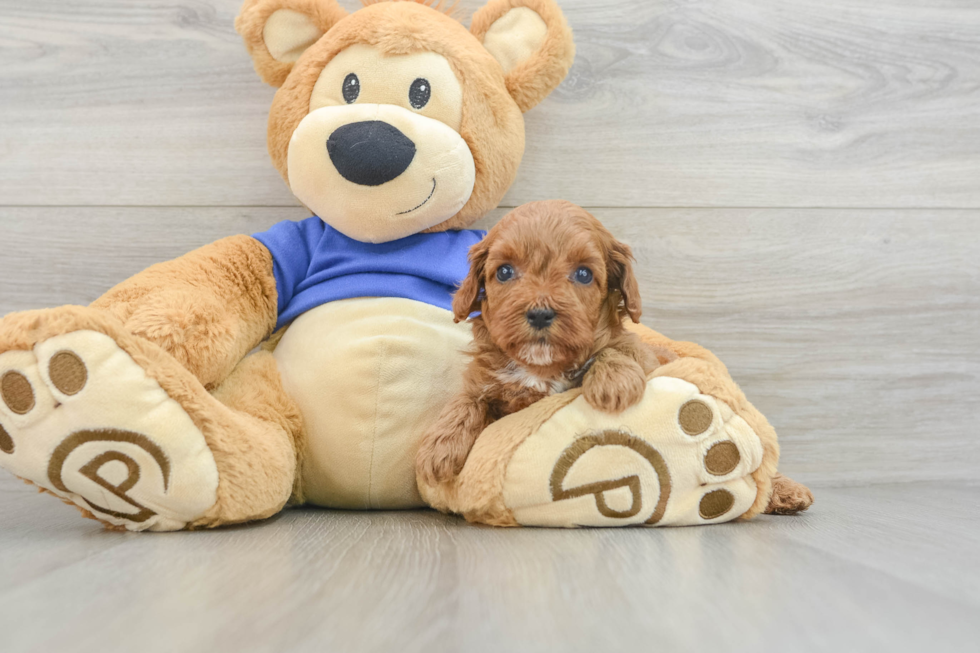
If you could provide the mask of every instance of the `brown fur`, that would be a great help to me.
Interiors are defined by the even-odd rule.
[[[471,270],[453,299],[456,322],[479,310],[482,314],[472,319],[474,342],[471,361],[464,375],[464,390],[452,400],[421,444],[418,460],[420,472],[427,482],[443,482],[459,473],[476,438],[491,423],[551,395],[582,383],[584,398],[597,409],[617,413],[641,400],[648,375],[659,363],[657,352],[622,327],[625,316],[637,323],[642,310],[629,246],[616,240],[588,211],[565,201],[529,203],[511,212],[470,251]],[[547,308],[557,313],[552,324],[543,329],[532,329],[526,316],[529,310]],[[583,265],[594,274],[589,284],[575,282],[571,275]],[[516,277],[503,283],[494,274],[503,264],[513,267]],[[665,362],[676,357],[661,349]]]
[[[63,316],[73,321],[78,319],[113,337],[188,413],[205,435],[219,471],[218,501],[195,526],[214,526],[269,517],[281,509],[291,495],[301,497],[297,471],[298,442],[303,436],[298,408],[283,390],[276,365],[269,352],[245,356],[272,333],[277,319],[277,296],[271,256],[266,247],[250,236],[234,236],[217,241],[176,259],[153,266],[110,290],[91,305],[105,316],[94,311],[84,316],[69,312]],[[55,323],[62,316],[47,316],[46,327]],[[207,388],[217,388],[212,398]]]
[[[582,389],[573,389],[567,392],[546,398],[504,420],[490,425],[478,438],[461,474],[444,483],[433,483],[419,474],[419,485],[423,498],[433,507],[444,511],[461,513],[470,521],[502,526],[518,526],[515,518],[504,502],[503,489],[507,468],[514,453],[520,445],[556,413],[581,395]],[[758,488],[757,499],[740,519],[749,519],[761,513],[787,514],[775,508],[785,504],[784,496],[791,492],[797,499],[789,504],[801,511],[812,502],[812,494],[803,486],[777,473],[779,449],[775,431],[765,418],[750,404],[724,368],[710,352],[692,343],[671,340],[643,325],[627,326],[645,342],[660,345],[678,355],[679,359],[660,366],[650,375],[679,378],[695,385],[704,393],[711,395],[728,404],[758,435],[763,445],[763,460],[758,470],[751,475]]]
[[[476,36],[454,19],[421,3],[403,1],[372,4],[332,23],[328,32],[309,48],[295,64],[283,64],[272,59],[261,40],[264,23],[277,4],[300,11],[305,3],[318,6],[315,22],[322,26],[341,15],[322,7],[336,4],[334,0],[247,0],[236,25],[248,46],[261,77],[280,87],[274,99],[268,122],[268,148],[274,164],[288,184],[287,153],[293,132],[309,111],[313,88],[323,68],[341,51],[355,44],[373,45],[389,56],[432,51],[445,57],[459,80],[463,91],[462,123],[459,132],[473,155],[476,171],[475,185],[469,200],[456,215],[425,231],[442,231],[466,227],[495,208],[513,182],[524,151],[523,113],[545,98],[566,76],[575,54],[571,31],[554,0],[492,0],[474,16],[474,30],[483,30]],[[546,40],[538,54],[515,68],[505,77],[501,67],[480,42],[491,23],[512,7],[528,6],[538,12],[549,27]]]
[[[628,325],[646,344],[665,347],[681,358],[655,371],[654,376],[668,376],[683,379],[697,386],[702,393],[711,395],[724,402],[747,423],[759,437],[763,447],[763,457],[761,465],[752,475],[758,489],[756,500],[742,518],[749,519],[765,511],[773,493],[773,479],[777,474],[776,470],[779,458],[779,446],[775,430],[768,421],[747,399],[739,387],[731,378],[725,365],[710,351],[694,343],[670,340],[661,334],[641,325]]]
[[[575,50],[570,28],[558,6],[550,0],[492,0],[474,14],[471,25],[471,31],[482,43],[487,32],[494,23],[512,9],[520,7],[528,7],[542,17],[547,27],[547,33],[539,55],[518,65],[506,74],[505,81],[508,90],[522,112],[527,112],[547,96],[566,76],[574,59]]]
[[[624,321],[624,327],[647,345],[669,353],[657,355],[662,364],[652,375],[678,378],[694,384],[702,392],[723,401],[751,427],[763,444],[763,457],[760,467],[751,475],[758,489],[756,500],[741,518],[748,519],[764,512],[771,514],[789,514],[805,510],[813,501],[813,495],[806,487],[778,473],[779,447],[776,432],[766,419],[746,398],[743,392],[731,378],[725,365],[710,351],[694,343],[673,340],[645,326]],[[516,526],[517,522],[503,501],[503,485],[508,464],[517,447],[558,411],[580,395],[581,389],[573,390],[544,399],[501,422],[492,424],[476,439],[469,462],[460,475],[441,483],[419,470],[419,486],[425,501],[439,510],[461,513],[470,521],[502,526]],[[479,293],[479,286],[473,286],[469,292]],[[479,303],[467,307],[479,311]],[[419,463],[429,454],[420,454]]]
[[[0,351],[28,350],[43,340],[76,330],[92,329],[109,335],[177,401],[201,430],[215,458],[219,476],[217,503],[193,526],[212,526],[266,517],[281,509],[289,498],[302,502],[303,493],[297,471],[304,429],[297,408],[284,391],[269,349],[246,358],[247,354],[272,333],[276,322],[277,296],[270,253],[261,243],[247,236],[236,236],[208,245],[175,260],[155,265],[110,290],[89,308],[69,307],[10,315],[0,322]],[[246,0],[236,23],[262,79],[280,88],[270,113],[268,138],[271,158],[285,178],[288,141],[297,125],[309,111],[311,91],[321,70],[341,49],[356,43],[372,44],[388,54],[433,51],[447,57],[464,90],[461,134],[473,153],[477,171],[476,187],[466,207],[434,230],[463,228],[495,207],[515,178],[524,147],[524,126],[519,104],[509,93],[524,82],[506,81],[500,65],[468,30],[451,18],[423,4],[408,2],[374,4],[350,15],[333,0]],[[294,64],[274,60],[263,40],[266,19],[281,8],[304,13],[325,35]],[[528,6],[541,7],[553,41],[551,21],[561,21],[556,37],[567,41],[562,48],[551,45],[543,49],[535,66],[542,80],[524,80],[531,85],[520,105],[529,108],[528,98],[537,93],[540,99],[556,86],[571,64],[571,35],[552,0],[527,0]]]
[[[273,86],[281,86],[293,68],[293,64],[277,61],[270,54],[264,42],[264,29],[266,22],[275,11],[282,9],[293,10],[308,16],[317,27],[324,33],[349,14],[334,0],[245,0],[235,23],[236,29],[242,37],[252,58],[255,69],[263,81]]]
[[[215,456],[219,479],[216,504],[193,526],[208,527],[266,517],[280,510],[287,500],[302,501],[303,491],[297,473],[304,428],[295,404],[285,392],[269,350],[245,356],[275,328],[277,298],[270,253],[255,239],[238,235],[207,246],[178,259],[152,267],[113,288],[89,308],[72,306],[10,315],[0,321],[0,352],[31,349],[40,341],[76,330],[89,329],[110,335],[189,414]],[[269,118],[269,150],[278,169],[286,176],[286,149],[293,130],[309,110],[310,93],[321,69],[345,44],[370,43],[391,54],[429,50],[445,55],[464,88],[461,134],[473,152],[478,174],[473,196],[458,214],[432,230],[463,228],[495,206],[513,181],[525,145],[522,114],[555,88],[570,65],[573,52],[570,31],[553,0],[492,0],[474,17],[472,34],[448,17],[417,3],[377,4],[348,16],[333,0],[247,0],[237,24],[262,78],[280,88]],[[583,391],[577,389],[539,401],[503,422],[489,426],[475,446],[481,453],[459,478],[436,486],[419,483],[424,496],[436,508],[462,511],[468,519],[503,525],[515,524],[501,497],[505,469],[516,446]],[[692,343],[674,342],[639,325],[626,325],[644,341],[681,356],[653,373],[686,379],[730,405],[761,436],[765,449],[763,465],[754,475],[760,495],[746,517],[768,509],[772,512],[805,509],[813,499],[805,488],[775,473],[778,451],[773,427],[746,400],[716,356]],[[537,55],[506,74],[480,43],[493,21],[517,5],[531,7],[545,20],[548,30],[545,44]],[[293,65],[273,60],[263,41],[263,26],[270,13],[287,7],[306,14],[327,34]],[[612,312],[640,313],[639,301],[623,279],[624,301],[604,314],[608,343],[628,343],[623,334],[614,334]],[[638,363],[628,347],[614,350],[623,358],[609,361],[611,370]],[[613,387],[616,382],[603,378],[596,387]],[[593,396],[598,405],[610,397]]]
[[[297,465],[297,442],[301,436],[302,425],[298,410],[282,388],[274,361],[269,353],[263,352],[248,358],[237,367],[214,396],[182,365],[159,346],[129,332],[117,318],[107,312],[79,306],[65,307],[12,314],[0,320],[0,351],[31,350],[37,344],[55,336],[80,330],[91,330],[108,335],[173,399],[179,403],[202,433],[214,457],[219,477],[216,504],[192,526],[215,526],[264,518],[280,511],[292,494]]]
[[[722,366],[715,365],[697,357],[683,357],[656,370],[653,376],[664,376],[677,378],[690,382],[698,388],[701,393],[712,396],[725,403],[748,424],[760,439],[763,449],[763,458],[760,466],[752,475],[758,489],[756,500],[742,518],[750,518],[762,512],[768,504],[772,489],[772,479],[776,472],[779,456],[779,448],[776,432],[766,419],[746,398],[744,394]]]
[[[121,322],[126,330],[161,347],[209,388],[218,385],[249,352],[271,334],[277,320],[277,295],[271,254],[260,242],[248,236],[233,236],[213,243],[173,260],[155,265],[114,287],[93,303],[91,307],[106,311]]]
[[[777,472],[772,481],[773,488],[771,498],[764,512],[768,514],[791,515],[807,510],[814,503],[814,496],[808,488]]]
[[[420,492],[427,503],[438,511],[461,513],[468,521],[500,526],[519,526],[504,500],[503,489],[507,468],[514,453],[520,445],[556,413],[581,395],[581,387],[566,392],[548,397],[501,421],[491,424],[477,439],[460,475],[441,483],[430,482],[418,473]]]
[[[368,0],[360,0],[363,6],[367,6],[384,2],[399,1],[403,1],[414,2],[423,5],[452,17],[456,14],[460,0]]]

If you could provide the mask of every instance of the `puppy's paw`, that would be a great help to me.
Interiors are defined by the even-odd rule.
[[[611,413],[619,413],[636,404],[642,399],[646,384],[646,379],[640,364],[630,361],[629,363],[613,364],[595,364],[583,380],[583,395],[589,404],[599,410]]]
[[[420,449],[417,459],[417,473],[427,485],[434,485],[452,480],[461,472],[467,458],[472,445],[462,442],[460,438],[446,437],[437,437],[426,441]]]

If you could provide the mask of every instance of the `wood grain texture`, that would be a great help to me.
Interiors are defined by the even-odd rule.
[[[582,530],[496,529],[475,526],[433,512],[371,513],[294,510],[268,522],[214,532],[129,535],[102,531],[97,524],[80,521],[73,510],[3,478],[0,492],[0,648],[6,653],[71,650],[76,652],[269,651],[605,651],[610,650],[727,651],[905,651],[972,650],[980,633],[979,563],[966,553],[980,545],[976,508],[980,487],[960,484],[924,484],[823,490],[813,511],[798,518],[764,517],[752,522],[699,528]]]
[[[695,210],[597,209],[595,213],[636,251],[645,323],[676,338],[699,342],[719,354],[750,398],[777,428],[783,448],[782,470],[817,485],[972,478],[980,466],[980,441],[972,429],[980,409],[980,256],[979,211],[817,210]],[[280,220],[306,217],[301,209],[240,208],[180,209],[150,208],[0,208],[0,240],[8,245],[0,285],[0,313],[93,300],[112,285],[146,267],[226,235],[259,231]],[[490,226],[504,211],[498,210],[480,226]]]
[[[973,650],[979,637],[980,441],[974,432],[980,397],[980,11],[971,0],[560,0],[576,34],[578,56],[567,82],[527,117],[528,147],[519,177],[503,205],[562,196],[592,209],[637,252],[646,323],[672,336],[699,342],[715,351],[781,435],[783,470],[816,488],[817,504],[806,515],[700,528],[569,531],[484,529],[433,512],[371,513],[292,510],[264,523],[212,532],[137,535],[114,533],[0,472],[0,651],[161,651],[573,651],[642,650],[779,652]],[[141,269],[227,235],[260,231],[280,220],[306,217],[267,159],[264,128],[273,91],[259,81],[231,24],[242,0],[86,0],[4,0],[0,5],[0,313],[90,300]],[[462,0],[464,17],[484,2]]]
[[[579,55],[568,79],[550,99],[527,115],[528,148],[519,179],[503,203],[508,206],[546,197],[562,197],[590,206],[980,207],[980,14],[972,0],[834,0],[816,3],[808,0],[619,0],[561,0],[576,35]],[[273,90],[259,82],[232,24],[241,0],[163,0],[151,3],[113,0],[67,3],[56,0],[4,0],[0,14],[0,205],[296,205],[267,158],[264,127]],[[481,0],[462,0],[464,17],[481,5]]]

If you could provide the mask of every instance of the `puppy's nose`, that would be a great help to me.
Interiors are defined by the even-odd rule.
[[[536,308],[529,310],[526,314],[526,318],[529,325],[535,329],[543,329],[549,327],[555,319],[556,315],[555,310],[548,308]]]
[[[378,186],[396,178],[406,170],[413,160],[416,150],[413,141],[391,124],[377,120],[352,123],[337,128],[330,136],[327,142],[327,150],[330,158],[339,173],[347,180],[359,185]]]

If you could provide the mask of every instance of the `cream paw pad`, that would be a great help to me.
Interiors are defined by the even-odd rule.
[[[723,402],[701,393],[694,384],[670,376],[649,379],[643,400],[637,405],[615,416],[592,409],[581,395],[559,409],[517,447],[507,465],[502,484],[502,501],[519,525],[559,527],[645,525],[690,525],[730,521],[746,513],[756,500],[757,488],[751,474],[762,465],[763,447],[758,435]]]
[[[99,520],[131,530],[173,530],[183,528],[215,503],[218,477],[214,460],[202,434],[184,410],[110,337],[99,332],[80,330],[40,342],[32,351],[10,351],[0,354],[0,466],[94,514]]]

